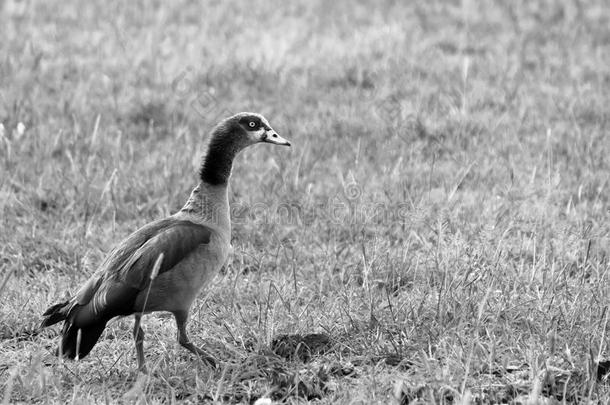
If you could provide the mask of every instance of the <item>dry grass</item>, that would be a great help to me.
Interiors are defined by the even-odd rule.
[[[89,403],[93,401],[159,403],[211,401],[252,402],[261,397],[290,402],[310,400],[326,403],[609,403],[608,381],[597,377],[596,360],[609,358],[609,288],[610,70],[610,12],[604,0],[561,2],[542,1],[378,2],[374,8],[361,2],[279,1],[182,3],[14,1],[0,0],[0,119],[5,129],[0,143],[0,397],[7,402]],[[194,342],[204,342],[225,364],[213,372],[175,344],[174,320],[157,313],[143,318],[151,377],[137,382],[130,318],[112,322],[89,357],[79,362],[61,362],[54,355],[59,329],[36,330],[43,310],[82,284],[112,245],[142,224],[178,210],[192,188],[205,134],[219,117],[241,110],[261,111],[294,146],[291,151],[263,146],[248,150],[237,160],[232,183],[235,261],[193,308],[190,332]],[[281,357],[271,351],[280,335],[323,333],[331,340],[303,355]]]

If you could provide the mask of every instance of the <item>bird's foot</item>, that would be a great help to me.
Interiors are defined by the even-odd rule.
[[[215,358],[206,351],[196,346],[189,341],[185,342],[181,342],[181,345],[194,354],[201,360],[207,364],[212,368],[217,368],[217,362]]]

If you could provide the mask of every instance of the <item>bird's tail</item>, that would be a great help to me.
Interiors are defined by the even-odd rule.
[[[66,321],[62,333],[61,350],[59,354],[70,359],[74,359],[78,356],[79,359],[84,358],[91,350],[94,347],[106,326],[107,320],[99,320],[98,322],[90,324],[84,327],[79,327],[74,323],[73,318]]]
[[[70,300],[64,302],[53,305],[46,310],[43,314],[43,319],[40,325],[41,329],[55,324],[62,321],[66,320],[70,310],[71,306]]]
[[[87,311],[87,308],[77,304],[75,305],[70,301],[66,301],[52,306],[43,313],[43,319],[40,326],[42,328],[53,325],[61,321],[65,321],[62,332],[62,340],[58,355],[72,359],[77,358],[82,359],[88,354],[97,342],[107,323],[107,319],[92,319],[85,314],[80,314],[81,311]],[[78,318],[87,320],[85,325],[81,325],[77,320]]]

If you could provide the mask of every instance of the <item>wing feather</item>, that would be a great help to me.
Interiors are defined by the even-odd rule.
[[[132,234],[110,253],[100,268],[79,291],[76,296],[77,304],[82,305],[91,304],[88,317],[94,316],[108,318],[119,315],[126,315],[132,313],[135,300],[139,293],[145,289],[150,281],[150,274],[158,257],[162,252],[164,256],[159,270],[159,274],[169,271],[185,258],[199,246],[210,242],[212,232],[211,228],[188,221],[169,218],[164,220],[157,221],[145,226]]]
[[[147,285],[151,272],[158,257],[162,252],[164,255],[159,270],[159,274],[169,271],[177,264],[186,257],[200,245],[209,243],[211,235],[211,230],[209,228],[186,221],[181,221],[181,223],[169,227],[151,238],[136,251],[120,272],[120,279],[135,287],[142,289]]]

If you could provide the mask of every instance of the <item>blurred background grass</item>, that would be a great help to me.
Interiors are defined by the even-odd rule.
[[[158,315],[146,317],[147,355],[157,361],[157,375],[142,393],[151,401],[202,398],[251,401],[266,394],[276,399],[304,397],[328,402],[373,401],[507,401],[538,395],[561,400],[608,399],[608,387],[596,382],[595,360],[608,355],[609,154],[610,12],[605,1],[484,1],[438,2],[362,1],[144,2],[10,1],[0,1],[0,119],[5,129],[0,145],[0,278],[7,280],[0,303],[0,379],[9,398],[18,401],[118,398],[135,373],[128,321],[114,322],[90,358],[80,363],[59,364],[52,356],[56,332],[36,333],[40,312],[83,282],[114,243],[144,223],[179,210],[197,180],[196,172],[208,130],[222,117],[243,110],[262,112],[293,147],[291,151],[259,147],[244,152],[237,160],[232,181],[235,260],[195,309],[192,339],[214,341],[223,360],[243,361],[253,370],[281,369],[285,380],[268,371],[246,377],[235,370],[214,374],[173,346],[173,322]],[[263,365],[254,361],[278,333],[326,332],[337,343],[316,363],[283,362]],[[325,367],[334,363],[357,370],[345,378]]]

